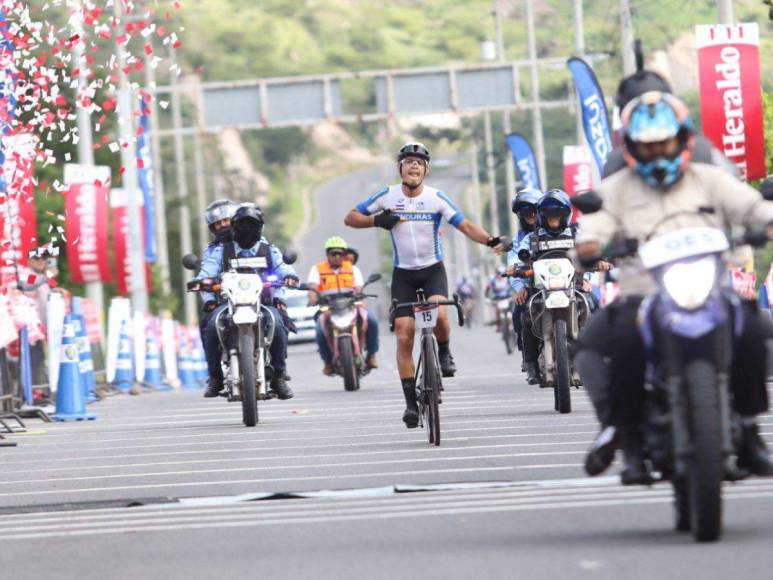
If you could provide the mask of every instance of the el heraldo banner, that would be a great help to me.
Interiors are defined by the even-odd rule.
[[[759,26],[755,23],[749,24],[701,26],[696,27],[700,82],[701,111],[703,130],[706,136],[738,169],[738,173],[743,180],[754,180],[765,176],[763,123],[761,94],[759,48]]]

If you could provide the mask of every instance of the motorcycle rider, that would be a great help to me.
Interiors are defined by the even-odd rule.
[[[358,205],[347,214],[344,224],[357,228],[382,227],[390,232],[394,257],[394,269],[391,284],[391,296],[399,302],[412,302],[416,300],[416,289],[423,288],[429,300],[446,300],[448,295],[448,285],[443,260],[441,239],[439,233],[442,218],[474,241],[502,251],[502,240],[493,237],[479,226],[466,219],[457,205],[445,194],[423,183],[429,169],[430,153],[422,143],[410,142],[402,147],[397,156],[397,166],[402,183],[382,189]],[[410,309],[399,309],[395,314],[395,330],[397,338],[397,363],[406,403],[403,420],[408,428],[418,426],[418,412],[414,374],[413,348],[415,327],[413,313]],[[443,377],[454,376],[456,369],[450,350],[450,324],[444,307],[440,307],[437,325],[434,330],[438,343],[438,351]]]
[[[314,291],[309,291],[309,302],[312,306],[318,304],[318,297],[317,292],[321,293],[351,289],[360,293],[364,284],[364,278],[359,268],[345,258],[348,248],[346,241],[338,236],[332,236],[325,243],[326,260],[312,266],[307,278],[307,286]],[[370,369],[378,368],[376,355],[379,349],[379,340],[378,321],[372,313],[367,311],[366,344],[367,355],[366,366]],[[322,316],[317,316],[316,323],[316,339],[320,355],[324,363],[323,373],[331,377],[334,373],[333,364],[333,355],[324,332]]]
[[[517,255],[520,243],[525,237],[535,229],[537,222],[537,204],[544,193],[537,188],[526,188],[517,192],[512,198],[511,209],[518,219],[519,225],[518,233],[512,248],[508,251],[507,261],[509,280],[512,290],[516,295],[527,286],[527,281],[519,277],[512,277],[516,266],[520,261]],[[525,307],[524,302],[515,305],[512,314],[513,324],[517,340],[518,350],[523,351],[521,318]],[[526,370],[524,361],[522,371]]]
[[[509,299],[512,293],[512,290],[506,276],[506,266],[498,265],[494,273],[489,280],[485,289],[485,296],[493,302],[496,317],[495,322],[497,332],[500,332],[502,329],[501,325],[508,322],[500,320],[500,312],[497,306],[498,301],[502,300]]]
[[[209,230],[212,235],[213,239],[204,250],[201,259],[203,261],[208,258],[215,249],[232,240],[231,219],[238,206],[234,201],[225,198],[211,202],[205,209],[205,218]],[[202,303],[202,314],[199,324],[200,333],[203,344],[204,338],[204,331],[208,321],[218,302],[216,296],[211,293],[201,293]]]
[[[195,279],[215,278],[228,269],[228,263],[232,258],[247,257],[266,257],[268,268],[256,272],[262,276],[275,275],[290,285],[297,285],[298,277],[293,268],[284,263],[281,251],[262,238],[264,223],[263,213],[255,204],[245,203],[240,205],[231,218],[232,241],[223,243],[213,249],[201,262],[200,271]],[[293,393],[286,381],[287,329],[279,309],[286,308],[283,288],[273,291],[273,305],[267,305],[275,320],[275,328],[274,337],[269,349],[272,365],[275,371],[270,387],[282,400],[292,398]],[[217,397],[223,388],[220,344],[217,333],[216,323],[219,313],[227,308],[227,304],[211,305],[216,298],[213,294],[203,296],[211,312],[204,331],[203,343],[207,361],[209,377],[204,397]]]
[[[345,252],[345,259],[349,261],[354,266],[356,266],[359,259],[359,253],[357,249],[349,245]]]
[[[579,257],[587,262],[600,256],[601,248],[616,236],[643,240],[663,218],[678,211],[698,212],[700,208],[712,208],[713,214],[703,213],[704,218],[725,229],[736,226],[767,226],[769,237],[772,232],[773,203],[764,201],[757,191],[738,180],[724,169],[691,159],[693,148],[693,126],[686,104],[670,94],[654,91],[636,98],[627,105],[621,116],[624,131],[626,168],[603,180],[598,191],[605,205],[601,212],[581,216],[576,250]],[[579,338],[575,363],[595,407],[602,429],[588,453],[584,469],[591,475],[598,475],[611,464],[619,439],[624,455],[623,483],[640,483],[650,481],[643,457],[640,427],[643,413],[645,356],[636,318],[641,300],[654,289],[654,283],[635,257],[620,262],[620,296],[591,319]],[[745,302],[743,331],[733,347],[730,383],[734,408],[741,417],[742,440],[738,453],[738,466],[758,475],[773,475],[773,468],[765,443],[760,437],[755,417],[769,408],[766,387],[766,339],[773,337],[773,325],[760,314],[755,303]],[[672,221],[671,229],[679,227]]]

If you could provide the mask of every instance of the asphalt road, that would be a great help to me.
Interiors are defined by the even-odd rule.
[[[13,435],[17,448],[0,448],[0,576],[13,579],[236,578],[600,578],[722,578],[769,579],[773,574],[773,480],[750,480],[726,487],[725,535],[718,545],[695,545],[690,537],[673,533],[669,486],[623,488],[617,484],[617,465],[599,479],[585,478],[580,467],[584,451],[598,428],[584,391],[573,391],[573,413],[559,416],[552,409],[552,392],[526,385],[517,355],[509,356],[492,328],[454,329],[452,346],[460,371],[447,385],[441,410],[443,445],[430,447],[423,430],[406,430],[400,420],[404,401],[395,374],[393,337],[382,327],[381,368],[365,378],[360,392],[345,392],[340,378],[324,378],[313,344],[291,346],[289,363],[295,399],[260,404],[260,424],[251,430],[242,426],[239,405],[201,398],[201,391],[114,397],[90,406],[99,418],[93,422],[54,424],[28,421],[28,433]],[[317,224],[329,224],[378,185],[378,172],[358,173],[362,192],[345,179],[326,191],[338,198],[323,205]],[[344,232],[369,260],[378,260],[375,231]],[[762,420],[764,436],[773,444],[773,415]],[[449,193],[465,173],[446,173]],[[312,227],[308,235],[325,234]]]

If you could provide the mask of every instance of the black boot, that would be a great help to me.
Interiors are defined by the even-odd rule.
[[[208,379],[208,383],[204,395],[205,398],[212,398],[220,396],[220,394],[224,387],[223,382],[223,377],[217,378],[210,376]]]
[[[773,476],[773,465],[768,450],[764,441],[759,434],[759,426],[755,423],[750,423],[742,426],[742,440],[738,455],[738,466],[758,476]]]
[[[527,377],[527,383],[531,385],[541,384],[541,382],[538,364],[535,362],[525,362]]]
[[[613,461],[619,441],[618,431],[612,426],[606,426],[602,430],[593,442],[586,456],[584,468],[587,474],[591,476],[599,475],[609,467]]]
[[[653,481],[644,459],[644,453],[642,437],[639,428],[628,428],[622,435],[622,449],[624,457],[624,468],[621,474],[621,483],[624,485],[650,485]]]
[[[272,380],[270,386],[271,390],[275,392],[280,400],[285,400],[293,398],[294,394],[284,378],[283,374],[278,373]]]
[[[416,389],[414,379],[401,379],[406,405],[406,410],[404,411],[402,419],[408,429],[418,427],[419,417],[419,413],[416,396]]]

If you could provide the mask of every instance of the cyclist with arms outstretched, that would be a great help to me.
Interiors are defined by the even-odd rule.
[[[391,297],[401,303],[416,301],[416,290],[422,288],[430,301],[447,300],[448,288],[439,230],[443,219],[474,241],[502,251],[501,239],[490,236],[484,229],[465,218],[458,206],[444,193],[423,183],[429,169],[430,153],[422,143],[408,143],[400,149],[397,159],[401,183],[383,189],[361,203],[347,214],[344,224],[356,228],[380,227],[390,232],[393,250],[394,266],[391,287]],[[417,427],[419,418],[414,375],[413,346],[415,331],[413,313],[410,309],[398,309],[395,314],[395,331],[397,338],[397,364],[406,402],[403,420],[408,428]],[[444,377],[454,376],[456,369],[450,350],[450,326],[444,307],[441,307],[435,332],[441,369]]]

